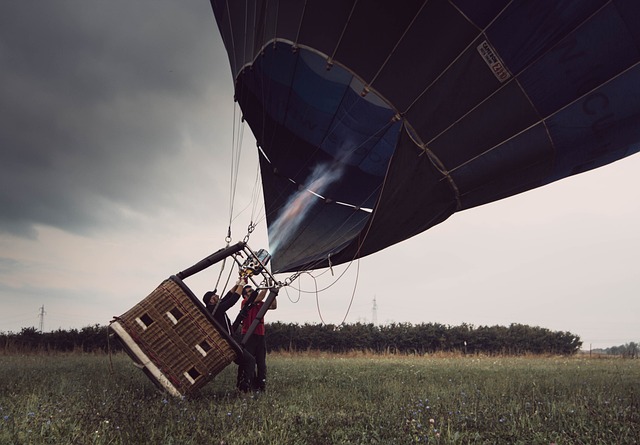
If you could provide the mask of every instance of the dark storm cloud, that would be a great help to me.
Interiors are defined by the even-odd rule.
[[[135,209],[161,207],[173,196],[169,191],[178,180],[164,177],[159,170],[173,156],[179,156],[182,124],[194,113],[208,108],[202,97],[212,78],[229,70],[226,59],[215,52],[217,30],[210,6],[206,0],[181,1],[159,0],[113,1],[60,0],[37,2],[17,1],[0,4],[0,230],[22,236],[35,236],[35,225],[43,224],[74,232],[85,232],[105,224],[117,224],[123,208]]]

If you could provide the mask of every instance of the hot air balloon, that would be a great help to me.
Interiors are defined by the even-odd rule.
[[[245,355],[247,340],[281,288],[290,284],[300,272],[347,262],[371,254],[429,229],[457,212],[509,197],[618,160],[640,151],[640,3],[635,0],[536,1],[532,0],[405,0],[401,2],[344,0],[211,0],[213,11],[226,48],[235,85],[235,98],[257,141],[271,255],[266,250],[252,251],[245,240],[223,248],[165,280],[141,302],[111,322],[110,327],[127,352],[159,387],[179,397],[200,389],[222,369]],[[217,323],[183,280],[222,261],[219,283],[226,258],[231,258],[242,276],[260,280],[260,287],[271,291],[246,335],[239,340]],[[296,272],[282,283],[273,274],[283,272]]]
[[[562,0],[542,2],[531,0],[406,0],[401,2],[342,0],[211,0],[213,11],[226,48],[235,85],[235,98],[258,143],[273,273],[314,269],[351,261],[412,237],[446,220],[455,213],[511,196],[617,161],[640,150],[640,5],[636,0]],[[300,223],[285,230],[279,227],[279,218],[292,209]]]

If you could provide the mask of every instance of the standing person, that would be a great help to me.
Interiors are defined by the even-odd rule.
[[[236,284],[222,299],[213,291],[206,292],[203,299],[207,309],[222,328],[233,338],[234,333],[232,329],[232,324],[226,312],[237,303],[243,291],[243,287],[247,284],[247,279],[241,277]],[[244,392],[250,391],[253,383],[253,375],[255,368],[255,360],[252,354],[243,347],[243,354],[234,361],[238,364],[238,374],[243,376],[242,380],[239,379],[237,385],[238,389]]]
[[[265,391],[266,387],[266,348],[264,318],[261,318],[254,331],[246,343],[245,347],[255,359],[257,372],[253,381],[253,390],[258,391]],[[243,292],[242,311],[247,310],[247,315],[242,321],[242,335],[246,334],[249,328],[255,319],[260,309],[264,304],[263,300],[268,289],[262,289],[258,294],[250,307],[245,308],[252,292],[255,292],[249,284],[243,288]],[[268,310],[273,310],[277,308],[277,300],[274,298]],[[239,369],[238,381],[241,381],[241,370]]]

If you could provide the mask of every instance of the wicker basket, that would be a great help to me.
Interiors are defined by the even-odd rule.
[[[132,359],[139,365],[154,383],[174,396],[186,396],[203,386],[241,354],[241,348],[215,321],[187,286],[177,276],[172,276],[159,285],[152,293],[120,317],[115,317],[109,327],[119,339]]]

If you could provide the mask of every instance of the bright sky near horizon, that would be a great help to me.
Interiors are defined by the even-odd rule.
[[[105,324],[137,303],[166,278],[224,246],[229,223],[234,113],[232,81],[228,60],[208,1],[126,0],[97,1],[53,0],[45,2],[1,2],[0,7],[0,286],[0,332],[18,332],[22,327],[39,326],[40,308],[44,307],[44,330]],[[612,346],[640,340],[640,253],[640,156],[636,155],[600,169],[577,176],[505,200],[457,214],[423,234],[347,266],[339,266],[317,278],[303,274],[295,288],[280,292],[278,309],[268,314],[267,321],[314,323],[393,322],[493,325],[525,324],[579,334],[585,349]],[[257,175],[257,151],[249,128],[245,126],[232,227],[233,242],[243,239],[251,218],[253,189]],[[220,269],[211,268],[186,281],[198,296],[215,284]],[[264,221],[251,236],[249,245],[256,249],[268,246]]]

